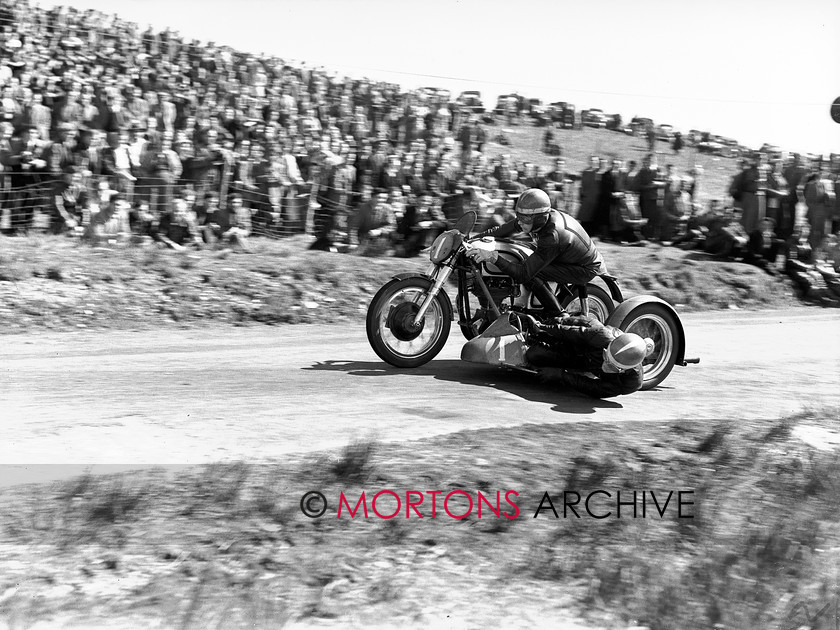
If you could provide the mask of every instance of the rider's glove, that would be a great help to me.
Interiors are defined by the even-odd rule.
[[[498,253],[495,251],[490,251],[482,249],[472,249],[467,252],[467,256],[477,263],[488,262],[495,263],[498,258]]]

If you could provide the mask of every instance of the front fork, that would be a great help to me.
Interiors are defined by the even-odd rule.
[[[455,259],[453,258],[448,264],[440,266],[432,264],[427,273],[428,277],[433,277],[437,274],[433,286],[427,294],[419,310],[412,321],[412,325],[415,329],[419,327],[424,317],[426,312],[431,305],[436,296],[449,278],[455,266]],[[473,276],[486,298],[495,316],[498,318],[501,314],[500,310],[496,304],[478,268],[474,262],[470,260],[469,262],[473,272]]]
[[[416,329],[420,327],[421,323],[425,316],[425,314],[453,271],[454,261],[452,263],[440,266],[432,264],[430,267],[427,275],[435,278],[433,285],[427,294],[412,322],[412,327]]]

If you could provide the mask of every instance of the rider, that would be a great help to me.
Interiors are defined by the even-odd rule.
[[[624,332],[617,328],[603,324],[593,315],[566,315],[544,324],[531,320],[532,331],[529,336],[531,344],[524,357],[530,365],[538,368],[542,382],[557,382],[594,397],[603,398],[632,393],[640,389],[643,383],[642,361],[654,350],[654,342],[649,338],[642,339],[639,335]]]
[[[475,248],[466,253],[476,262],[492,262],[502,271],[532,290],[550,315],[561,315],[563,311],[552,292],[545,286],[544,279],[564,284],[585,285],[596,276],[608,273],[604,261],[589,236],[576,220],[567,214],[552,209],[548,194],[541,189],[534,188],[523,191],[516,204],[516,219],[482,232],[479,236],[507,237],[519,233],[530,235],[536,246],[536,251],[522,263],[517,263],[498,257],[498,252]]]

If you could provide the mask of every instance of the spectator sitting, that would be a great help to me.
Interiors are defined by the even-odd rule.
[[[439,206],[435,205],[432,195],[426,192],[407,205],[403,222],[403,242],[398,251],[403,257],[414,257],[423,249],[429,246],[432,242],[447,226],[446,220]]]
[[[89,205],[90,199],[81,174],[75,167],[70,166],[65,169],[64,182],[56,193],[54,200],[54,207],[55,211],[51,221],[51,231],[56,234],[66,232],[73,234],[81,234],[84,228],[84,218],[89,215]]]
[[[251,210],[244,203],[240,194],[232,194],[229,200],[231,225],[229,229],[222,233],[222,240],[226,243],[232,246],[238,247],[246,251],[250,251],[250,245],[248,239],[252,230]]]
[[[700,248],[702,249],[705,242],[706,236],[709,230],[708,226],[713,219],[723,214],[722,209],[722,202],[719,200],[712,200],[708,208],[704,211],[701,204],[690,204],[691,211],[687,219],[685,232],[673,240],[672,245],[686,250]]]
[[[357,252],[361,255],[380,255],[389,251],[392,247],[393,237],[397,228],[396,218],[392,209],[387,202],[387,191],[378,188],[371,199],[363,203],[358,212],[359,219],[358,232],[359,248]]]
[[[171,211],[166,212],[161,216],[156,236],[158,241],[175,250],[182,250],[186,247],[200,247],[202,243],[200,232],[189,212],[187,202],[182,191],[175,199]]]
[[[131,233],[129,218],[129,205],[125,200],[124,195],[110,188],[109,184],[106,179],[98,184],[98,197],[96,203],[91,203],[90,214],[90,219],[84,229],[83,238],[95,244],[103,239],[116,238],[126,239]]]
[[[704,244],[704,251],[713,255],[726,258],[741,258],[746,254],[749,237],[740,222],[740,213],[731,209],[724,209],[722,213],[709,219],[708,230]]]
[[[744,256],[744,262],[756,265],[772,275],[776,273],[775,264],[785,242],[775,236],[775,221],[768,216],[762,220],[760,229],[750,234],[746,252]]]

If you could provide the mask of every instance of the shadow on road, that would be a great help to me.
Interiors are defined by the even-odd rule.
[[[616,402],[591,398],[568,389],[559,389],[554,386],[541,384],[535,376],[519,371],[466,363],[460,360],[438,360],[421,367],[410,369],[400,369],[381,362],[369,361],[350,361],[334,360],[316,363],[310,367],[301,368],[305,370],[344,372],[352,376],[370,377],[403,375],[408,376],[430,376],[440,380],[460,383],[465,385],[483,387],[504,391],[529,401],[553,405],[552,411],[567,413],[589,414],[594,413],[596,409],[611,409],[624,407]]]

